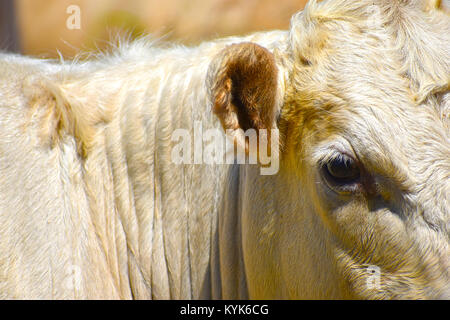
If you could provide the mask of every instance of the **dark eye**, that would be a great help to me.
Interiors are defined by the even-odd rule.
[[[360,176],[360,170],[355,160],[348,156],[341,154],[336,157],[331,159],[322,166],[323,175],[331,187],[339,187],[341,188],[349,185],[353,185],[359,182]]]

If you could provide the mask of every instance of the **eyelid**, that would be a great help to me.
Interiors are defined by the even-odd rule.
[[[330,162],[337,159],[341,158],[344,159],[348,158],[355,162],[356,163],[358,163],[357,159],[345,152],[339,151],[335,149],[334,148],[333,152],[329,153],[324,157],[320,159],[319,164],[321,166],[325,165]]]

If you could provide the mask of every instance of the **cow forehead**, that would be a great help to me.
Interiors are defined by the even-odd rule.
[[[321,6],[314,2],[293,20],[291,32],[295,60],[292,75],[292,90],[288,93],[286,113],[288,120],[303,124],[305,131],[321,130],[319,136],[325,139],[335,132],[350,137],[361,145],[368,147],[372,157],[378,153],[408,164],[416,160],[410,153],[424,154],[425,149],[429,160],[448,158],[449,133],[438,106],[423,101],[423,93],[431,80],[435,82],[438,87],[449,78],[441,74],[431,75],[426,73],[434,68],[422,68],[428,64],[440,66],[440,70],[448,70],[448,66],[441,55],[435,55],[437,48],[436,43],[424,43],[419,37],[435,37],[426,33],[423,25],[417,28],[418,41],[407,39],[415,36],[401,29],[400,22],[389,27],[385,11],[378,11],[370,7],[371,1],[352,2],[344,1],[328,1],[326,5]],[[405,14],[419,14],[392,10],[390,18],[406,19]],[[424,162],[426,158],[419,156],[416,162]],[[389,2],[377,1],[375,3],[389,5]],[[419,56],[413,56],[417,52],[421,52]],[[408,65],[411,60],[415,65]]]
[[[391,105],[377,106],[360,104],[348,107],[336,112],[335,122],[339,129],[341,135],[347,138],[362,160],[376,169],[384,164],[384,169],[396,169],[387,175],[392,175],[404,168],[405,175],[416,183],[419,176],[433,166],[441,164],[449,170],[450,143],[449,136],[441,120],[433,110],[425,106],[403,105]]]
[[[361,1],[332,0],[319,3],[311,1],[303,11],[292,18],[290,39],[296,60],[296,65],[323,66],[325,67],[310,78],[318,81],[319,74],[323,77],[322,81],[357,85],[364,90],[371,86],[379,86],[391,94],[400,88],[408,88],[413,99],[424,100],[429,93],[448,88],[448,73],[450,69],[450,58],[447,44],[450,40],[450,19],[441,12],[424,12],[418,1]],[[344,75],[344,79],[338,75]]]

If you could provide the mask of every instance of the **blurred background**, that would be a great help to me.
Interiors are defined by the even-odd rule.
[[[0,0],[0,49],[48,58],[58,57],[58,51],[66,58],[73,57],[77,52],[107,47],[108,42],[116,35],[129,34],[132,38],[144,34],[150,33],[158,37],[163,36],[169,40],[191,45],[218,37],[246,34],[253,31],[277,29],[287,29],[292,15],[303,8],[307,0],[126,0]]]

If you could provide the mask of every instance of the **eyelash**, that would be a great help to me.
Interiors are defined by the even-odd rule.
[[[360,180],[361,178],[361,171],[359,168],[358,162],[353,158],[343,153],[335,152],[337,153],[332,154],[320,161],[320,168],[322,176],[329,188],[339,193],[353,193],[357,192],[361,189],[362,185]],[[347,179],[344,177],[342,178],[334,176],[331,172],[330,174],[329,165],[335,162],[339,162],[343,163],[350,168],[351,164],[354,164],[358,171],[358,174],[353,177],[351,176]]]

